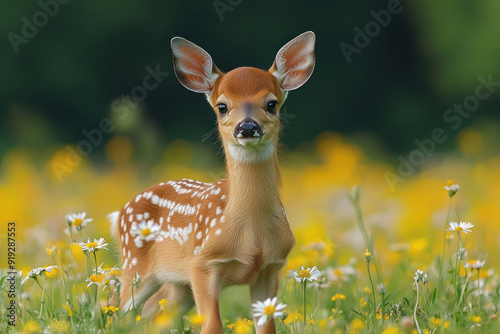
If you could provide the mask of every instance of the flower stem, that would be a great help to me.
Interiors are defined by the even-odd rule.
[[[452,197],[450,197],[448,211],[446,220],[444,225],[443,236],[442,254],[441,255],[439,271],[439,284],[438,289],[440,293],[442,289],[443,280],[442,282],[442,270],[444,259],[445,248],[446,238],[446,227],[448,223],[450,215],[451,209]]]
[[[480,299],[481,295],[480,282],[480,268],[477,268],[478,280],[478,311],[480,314],[481,310]]]
[[[414,320],[417,328],[417,332],[420,334],[421,334],[421,332],[417,318],[417,313],[419,297],[419,287],[418,282],[415,282],[416,290],[417,291],[416,296],[416,300],[414,312]]]
[[[305,330],[306,324],[306,290],[307,280],[304,279],[303,284],[303,303],[304,319],[303,317],[304,328]]]
[[[376,303],[375,294],[375,290],[371,275],[370,270],[369,262],[367,262],[367,270],[371,286],[373,302],[373,305],[372,318],[374,322],[376,319]]]

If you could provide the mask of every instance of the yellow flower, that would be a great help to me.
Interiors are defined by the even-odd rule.
[[[365,287],[364,290],[365,293],[370,294],[372,293],[372,291],[369,287]]]
[[[73,257],[75,261],[81,261],[85,259],[86,257],[80,245],[76,243],[73,243],[71,247],[71,249],[72,257]]]
[[[359,298],[360,305],[363,307],[365,307],[367,304],[367,300],[366,302],[363,298]]]
[[[474,323],[479,324],[480,324],[482,320],[481,316],[472,316],[471,319]]]
[[[234,324],[230,324],[226,326],[231,329],[233,330],[231,331],[237,334],[247,334],[250,332],[253,322],[249,320],[246,318],[242,319],[238,319]]]
[[[392,326],[393,327],[389,327],[383,331],[382,330],[382,334],[399,334],[399,330],[398,327]]]
[[[45,271],[45,276],[49,278],[52,278],[59,275],[59,269],[56,267],[54,268],[50,271]],[[44,266],[44,268],[46,268],[49,266]]]
[[[115,313],[119,310],[119,308],[111,305],[112,306],[108,306],[104,305],[102,308],[105,314],[109,315],[113,315]]]
[[[433,326],[437,328],[438,327],[442,324],[442,320],[440,318],[432,317],[430,320]]]
[[[291,313],[289,313],[285,319],[284,322],[286,325],[290,324],[290,323],[295,321],[302,320],[303,318],[301,314],[297,311]]]
[[[189,321],[194,325],[197,326],[201,326],[205,320],[205,316],[201,314],[194,314],[189,317]]]
[[[164,329],[166,328],[171,324],[173,316],[170,314],[165,313],[167,312],[161,312],[156,316],[154,317],[153,322],[157,328]]]
[[[70,318],[71,317],[73,316],[72,311],[70,305],[66,303],[67,304],[63,304],[62,308],[63,306],[63,310],[64,308],[67,312],[67,314]]]
[[[163,298],[164,299],[161,299],[158,303],[159,306],[163,309],[168,303],[168,301],[167,300]]]
[[[92,274],[85,280],[90,283],[88,283],[87,287],[91,286],[93,284],[99,286],[104,283],[105,283],[106,279],[106,276],[103,274]]]
[[[138,315],[136,317],[136,322],[140,322],[142,318],[140,317],[142,316]]]
[[[35,321],[27,321],[23,329],[25,333],[39,333],[40,327],[39,329],[39,324]]]
[[[362,320],[358,318],[355,318],[350,324],[350,328],[355,331],[356,331],[360,330],[364,328],[364,324]]]
[[[52,332],[57,333],[65,333],[69,332],[71,326],[69,322],[65,321],[60,321],[53,319],[55,320],[51,320],[50,324],[51,334]]]
[[[372,255],[368,250],[367,248],[364,254],[366,262],[368,263],[370,262],[372,258]]]
[[[336,294],[332,297],[332,301],[341,300],[345,300],[346,298],[347,297],[343,294]]]

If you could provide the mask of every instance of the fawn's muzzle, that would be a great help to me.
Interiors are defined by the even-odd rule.
[[[234,134],[233,134],[235,138],[239,139],[240,138],[257,138],[262,136],[263,132],[262,128],[257,122],[252,119],[248,118],[247,118],[242,121],[235,127]]]

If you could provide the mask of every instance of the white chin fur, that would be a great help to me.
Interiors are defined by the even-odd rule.
[[[243,163],[253,163],[265,161],[271,158],[274,152],[274,146],[273,142],[257,144],[260,138],[251,138],[247,139],[236,139],[242,144],[238,144],[230,142],[228,145],[228,151],[231,158],[238,162]],[[251,145],[250,141],[255,141]],[[244,143],[240,142],[244,140]]]
[[[246,146],[252,146],[256,144],[260,141],[261,138],[259,137],[256,137],[252,138],[237,138],[237,140],[241,145]]]

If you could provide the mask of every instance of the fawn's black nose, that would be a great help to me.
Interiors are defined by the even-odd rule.
[[[255,121],[251,118],[247,118],[242,121],[235,127],[234,136],[234,137],[239,138],[248,138],[259,137],[263,135],[262,127]]]

